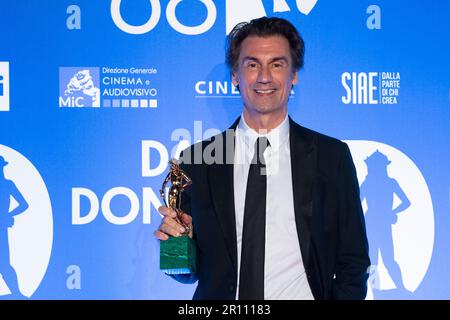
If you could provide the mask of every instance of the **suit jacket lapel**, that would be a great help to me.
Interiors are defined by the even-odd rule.
[[[226,132],[222,133],[223,149],[223,163],[215,163],[208,166],[208,177],[211,196],[217,218],[221,226],[221,231],[225,239],[226,244],[229,256],[236,273],[237,273],[237,250],[236,227],[235,216],[233,167],[235,138],[235,130],[240,118],[238,118],[235,122]]]
[[[313,182],[316,169],[316,152],[314,142],[312,136],[303,128],[289,118],[290,124],[290,146],[293,190],[294,200],[294,208],[298,235],[303,261],[306,269],[309,266],[311,238],[311,226],[313,195]]]

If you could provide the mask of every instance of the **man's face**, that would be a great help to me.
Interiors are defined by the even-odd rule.
[[[249,36],[242,43],[237,67],[232,74],[232,80],[234,85],[239,85],[240,92],[244,103],[244,113],[246,113],[251,117],[257,117],[263,114],[270,114],[276,117],[284,117],[287,111],[287,103],[290,93],[292,85],[297,84],[297,72],[293,72],[292,61],[288,40],[281,36],[273,36],[265,37]]]

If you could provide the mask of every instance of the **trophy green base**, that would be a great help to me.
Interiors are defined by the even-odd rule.
[[[160,241],[160,269],[167,274],[188,274],[196,272],[196,246],[195,241],[186,235],[178,237],[169,237],[169,240]]]

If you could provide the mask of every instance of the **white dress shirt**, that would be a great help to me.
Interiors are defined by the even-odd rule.
[[[267,171],[266,226],[265,257],[264,298],[268,300],[285,299],[314,299],[307,279],[301,255],[295,219],[292,182],[288,115],[278,127],[265,134],[258,133],[247,125],[242,114],[236,132],[236,139],[234,165],[234,189],[238,258],[238,284],[236,298],[238,298],[239,286],[240,259],[242,244],[242,236],[244,216],[245,198],[249,168],[254,152],[256,139],[260,136],[266,136],[270,144],[264,152]]]

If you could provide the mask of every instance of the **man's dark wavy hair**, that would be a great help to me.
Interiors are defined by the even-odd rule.
[[[254,19],[249,22],[242,22],[236,25],[227,37],[226,62],[231,71],[236,70],[237,66],[242,42],[249,36],[267,37],[272,36],[282,36],[288,40],[293,64],[293,71],[297,71],[303,68],[305,47],[303,39],[295,27],[288,21],[284,19],[275,17],[263,17]]]

